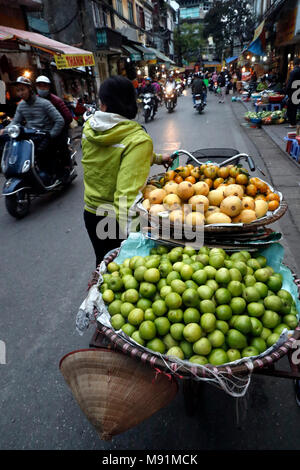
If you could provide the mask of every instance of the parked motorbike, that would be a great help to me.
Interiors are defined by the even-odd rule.
[[[149,119],[153,120],[156,112],[155,109],[154,99],[154,95],[151,93],[146,93],[141,96],[144,113],[144,117],[145,123],[147,123]]]
[[[70,153],[71,167],[67,174],[63,171],[63,167],[60,163],[60,159],[59,148],[55,157],[57,162],[56,175],[51,175],[39,169],[36,161],[34,137],[42,137],[48,134],[46,132],[35,129],[27,128],[17,125],[9,125],[3,137],[6,141],[3,152],[1,165],[3,174],[6,179],[2,192],[2,194],[5,198],[6,209],[10,215],[18,219],[25,217],[30,212],[30,207],[31,199],[46,193],[66,187],[77,177],[77,173],[74,167],[77,165],[75,157],[76,152],[71,149],[71,140],[68,138],[68,145]]]
[[[196,94],[194,98],[195,100],[194,108],[197,110],[200,115],[203,112],[205,105],[203,98],[203,94]]]
[[[165,105],[169,113],[171,113],[174,109],[176,105],[176,91],[174,88],[170,87],[166,87],[164,91],[164,97]]]

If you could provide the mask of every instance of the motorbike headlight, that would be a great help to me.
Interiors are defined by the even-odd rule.
[[[9,127],[8,125],[7,131],[8,135],[12,138],[17,138],[19,136],[20,132],[20,127],[17,125],[10,125]]]

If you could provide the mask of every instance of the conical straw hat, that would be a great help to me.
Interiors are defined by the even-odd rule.
[[[102,440],[111,440],[112,436],[119,434],[137,425],[171,402],[178,391],[178,386],[175,380],[162,373],[157,374],[155,370],[148,365],[116,351],[98,348],[74,351],[63,357],[60,362],[60,370],[80,407],[88,419],[95,428]]]

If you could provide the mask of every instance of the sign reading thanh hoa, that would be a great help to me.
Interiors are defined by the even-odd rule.
[[[62,54],[60,55],[54,55],[55,62],[57,67],[57,69],[66,69],[80,67],[94,66],[95,64],[94,58],[93,54]]]

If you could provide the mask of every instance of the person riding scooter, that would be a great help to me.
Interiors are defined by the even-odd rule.
[[[47,100],[42,98],[35,93],[32,81],[23,76],[19,76],[15,83],[17,90],[17,94],[22,100],[17,107],[15,115],[10,125],[20,125],[25,121],[27,127],[33,128],[47,132],[47,136],[36,137],[35,146],[36,155],[39,168],[53,175],[54,166],[53,155],[54,140],[59,136],[63,129],[64,125],[64,119],[54,106]],[[3,133],[4,129],[0,132]]]
[[[174,93],[174,103],[176,106],[177,102],[177,96],[176,83],[173,76],[171,75],[170,75],[167,80],[165,85],[165,89],[168,90],[168,89],[172,89]]]
[[[150,77],[147,77],[145,80],[145,85],[142,89],[142,94],[146,94],[148,93],[153,95],[154,111],[156,114],[158,107],[158,101],[159,101],[156,93],[156,89],[154,85],[153,86],[152,81]]]
[[[204,104],[206,105],[206,97],[207,95],[206,86],[202,78],[197,74],[195,74],[195,77],[192,85],[192,89],[193,101],[195,107],[195,95],[199,94],[200,95],[203,97]]]
[[[57,144],[61,152],[61,161],[64,168],[67,172],[70,168],[70,152],[68,146],[68,134],[69,126],[73,119],[72,113],[68,108],[64,101],[59,97],[54,94],[50,91],[51,86],[51,82],[49,78],[45,76],[38,76],[35,82],[36,84],[37,94],[41,97],[50,101],[60,113],[64,119],[65,123],[64,127],[61,133],[58,137]]]

